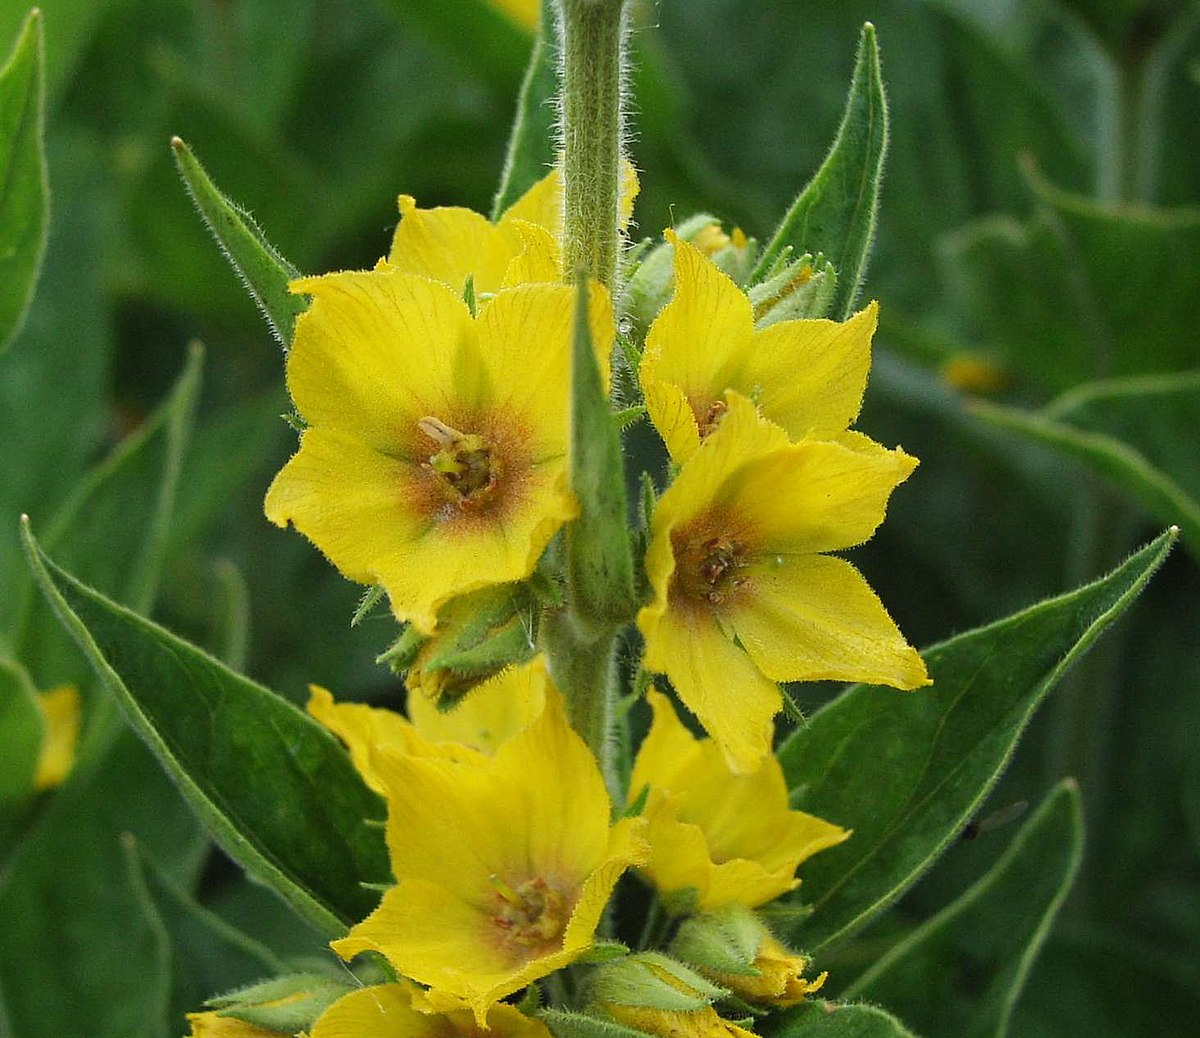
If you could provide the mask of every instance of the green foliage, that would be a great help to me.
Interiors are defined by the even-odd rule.
[[[588,323],[588,291],[585,279],[579,279],[572,353],[571,486],[580,504],[580,517],[568,526],[566,534],[569,601],[573,613],[585,631],[592,627],[602,630],[628,621],[634,605],[631,550],[625,527],[626,499],[621,442],[600,373]]]
[[[864,1005],[839,1005],[818,1002],[806,1004],[784,1013],[763,1031],[771,1038],[916,1038],[895,1018],[880,1008]]]
[[[4,739],[4,752],[0,759],[0,861],[4,853],[5,826],[14,807],[30,794],[45,727],[36,699],[36,692],[26,672],[16,663],[0,659],[0,730]]]
[[[1083,850],[1083,827],[1077,787],[1066,781],[1058,786],[1018,833],[996,864],[960,897],[888,951],[844,992],[844,997],[886,1005],[927,1038],[961,1038],[985,1035],[1000,1038],[1007,1034],[1012,1010],[1044,939],[1077,874]]]
[[[858,54],[843,119],[830,152],[815,176],[797,197],[764,250],[750,280],[759,281],[787,245],[796,255],[822,253],[834,266],[837,277],[831,311],[834,318],[843,320],[851,314],[864,274],[874,235],[883,167],[888,145],[888,113],[874,28],[869,22],[862,28]]]
[[[557,147],[555,99],[558,86],[558,65],[554,36],[555,0],[542,0],[541,18],[518,98],[516,115],[509,138],[504,167],[492,208],[492,218],[497,219],[546,173],[555,160]]]
[[[1138,595],[1172,547],[1176,535],[1169,530],[1103,579],[994,624],[956,637],[924,653],[933,686],[908,693],[856,685],[811,718],[783,744],[778,753],[797,806],[855,831],[853,838],[806,863],[802,893],[814,910],[801,935],[810,951],[844,938],[904,892],[963,828],[997,779],[1036,707],[1065,672]]]
[[[287,701],[231,671],[214,658],[83,585],[49,561],[26,526],[25,540],[28,557],[40,586],[137,732],[151,747],[220,844],[255,878],[273,887],[305,918],[335,935],[373,909],[375,897],[361,884],[387,882],[389,874],[381,832],[365,821],[382,818],[382,801],[367,789],[334,737]]]
[[[43,144],[44,101],[43,45],[40,13],[35,10],[28,16],[8,60],[0,70],[0,353],[5,349],[23,323],[35,287],[45,248],[49,196]]]
[[[229,201],[217,188],[187,145],[176,136],[171,143],[179,172],[196,206],[230,264],[266,318],[274,335],[285,349],[290,346],[296,318],[308,307],[304,299],[289,292],[288,284],[299,272],[270,244],[248,213]]]

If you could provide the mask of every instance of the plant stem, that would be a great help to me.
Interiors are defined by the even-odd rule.
[[[580,270],[611,288],[615,277],[619,235],[618,226],[623,122],[621,101],[622,97],[626,0],[561,0],[562,98],[562,135],[565,199],[563,249],[564,279],[572,282]]]

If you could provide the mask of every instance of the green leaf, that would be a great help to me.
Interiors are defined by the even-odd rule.
[[[789,244],[796,255],[821,253],[833,264],[838,274],[831,316],[842,320],[850,315],[863,278],[874,236],[880,184],[888,143],[888,116],[874,27],[868,22],[862,29],[855,68],[842,121],[830,152],[814,177],[800,193],[765,248],[749,281],[757,282]]]
[[[286,700],[231,671],[214,658],[78,582],[45,556],[25,523],[23,536],[28,558],[40,586],[141,738],[149,745],[223,848],[256,879],[272,887],[304,917],[333,935],[374,909],[376,898],[360,884],[387,881],[390,875],[381,829],[364,822],[383,818],[383,801],[366,787],[332,735]]]
[[[0,756],[0,852],[3,848],[5,814],[9,806],[26,798],[30,793],[44,735],[45,723],[36,699],[36,691],[26,672],[16,663],[0,659],[0,740],[4,748]]]
[[[769,1017],[760,1027],[767,1038],[915,1038],[912,1032],[886,1011],[872,1006],[851,1004],[841,1005],[819,1001],[804,1004],[792,1010]]]
[[[177,137],[171,141],[178,170],[197,208],[225,256],[268,322],[274,335],[285,349],[290,347],[296,318],[307,308],[306,299],[289,293],[288,284],[299,272],[272,246],[249,214],[226,198],[214,184],[196,157],[185,143]]]
[[[554,102],[558,92],[558,66],[556,46],[554,39],[555,0],[542,0],[539,30],[533,45],[518,99],[516,115],[509,139],[501,180],[493,204],[492,219],[496,220],[530,188],[545,175],[556,159],[557,119]]]
[[[1067,393],[1039,413],[976,402],[971,405],[972,413],[993,425],[1047,445],[1082,462],[1140,503],[1157,521],[1180,525],[1184,547],[1200,559],[1200,466],[1189,441],[1200,409],[1200,371],[1171,375],[1132,377],[1082,386]]]
[[[609,629],[628,620],[633,608],[633,565],[627,529],[627,510],[621,444],[601,378],[588,324],[589,292],[586,278],[579,278],[572,357],[571,486],[580,504],[581,516],[566,527],[568,582],[572,612],[587,628]]]
[[[810,951],[835,942],[857,929],[899,896],[958,835],[998,777],[1035,708],[1066,671],[1139,594],[1171,548],[1178,533],[1166,531],[1103,579],[931,648],[924,654],[933,686],[907,693],[879,687],[854,686],[810,718],[809,725],[794,732],[778,751],[797,807],[854,830],[853,838],[805,863],[802,896],[815,910],[798,937]]]
[[[1083,823],[1077,787],[1069,780],[1060,783],[1022,828],[997,863],[965,893],[891,949],[845,991],[845,997],[880,1003],[901,1016],[926,1038],[1003,1038],[1024,982],[1079,869],[1083,847]]]
[[[40,12],[35,9],[29,14],[8,60],[0,71],[0,353],[4,350],[22,325],[35,288],[45,249],[49,195],[43,144],[44,107],[43,38]]]

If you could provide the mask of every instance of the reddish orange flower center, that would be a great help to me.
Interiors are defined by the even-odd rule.
[[[523,957],[545,954],[560,947],[571,912],[571,905],[566,897],[540,876],[512,886],[495,877],[491,879],[496,890],[492,923],[499,932],[504,944]]]

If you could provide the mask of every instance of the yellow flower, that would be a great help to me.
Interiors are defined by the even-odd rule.
[[[526,1016],[508,1004],[497,1004],[490,1009],[483,1024],[478,1024],[469,1010],[458,1010],[446,1014],[428,1013],[414,1007],[413,1001],[418,989],[404,981],[364,988],[343,997],[328,1008],[314,1024],[309,1038],[551,1038],[550,1032],[541,1022]]]
[[[399,196],[400,219],[385,265],[439,280],[461,293],[468,277],[472,278],[476,294],[485,295],[525,282],[556,282],[562,280],[561,243],[563,220],[563,188],[561,172],[557,167],[520,197],[494,224],[482,215],[464,207],[419,208],[411,195]],[[639,185],[633,168],[626,163],[621,200],[622,227],[628,223]]]
[[[71,770],[74,760],[80,725],[80,707],[78,691],[72,686],[64,685],[40,693],[36,699],[43,717],[45,732],[34,774],[34,790],[41,791],[61,784]]]
[[[187,1014],[186,1018],[191,1028],[189,1038],[280,1038],[281,1032],[256,1025],[222,1013],[209,1011],[205,1012]]]
[[[576,959],[592,945],[594,932],[620,872],[646,859],[642,819],[625,819],[610,827],[610,802],[595,759],[567,721],[561,697],[548,691],[545,709],[538,721],[501,746],[494,757],[458,762],[438,757],[417,757],[382,748],[373,758],[373,769],[385,787],[388,804],[387,838],[397,885],[388,889],[376,911],[331,947],[346,960],[363,951],[381,952],[399,974],[428,986],[428,1008],[444,1012],[468,1006],[481,1027],[495,1002]]]
[[[846,840],[850,832],[806,813],[789,809],[788,792],[779,762],[768,753],[757,770],[744,775],[731,772],[719,747],[710,739],[698,740],[681,724],[667,698],[653,689],[648,695],[654,722],[637,755],[630,783],[630,801],[650,789],[643,813],[647,819],[651,858],[641,872],[667,897],[694,890],[697,910],[710,911],[731,904],[756,907],[798,886],[795,873],[799,864],[817,852]]]
[[[492,5],[504,13],[516,23],[529,30],[536,30],[539,24],[541,4],[539,0],[488,0]]]
[[[528,576],[552,535],[579,510],[568,484],[569,363],[575,289],[566,285],[528,284],[496,296],[473,317],[461,298],[440,283],[394,270],[337,273],[293,282],[292,290],[312,295],[313,304],[298,320],[288,364],[288,384],[294,402],[307,423],[299,449],[270,486],[264,506],[268,519],[283,527],[290,521],[322,550],[346,577],[386,588],[394,614],[426,634],[434,629],[438,608],[455,595]],[[596,284],[589,300],[592,335],[605,372],[614,335],[607,292]]]
[[[543,656],[525,663],[507,669],[477,687],[450,711],[442,712],[424,696],[410,691],[408,707],[410,719],[393,710],[356,703],[337,703],[326,689],[311,685],[308,712],[345,743],[355,765],[368,785],[384,796],[387,790],[383,780],[374,770],[373,753],[384,748],[395,753],[469,760],[476,753],[492,755],[502,744],[534,722],[542,714],[550,681]]]
[[[760,946],[752,964],[754,971],[752,975],[730,974],[706,970],[706,975],[716,982],[730,989],[734,994],[748,1002],[779,1007],[788,1007],[798,1004],[822,988],[828,976],[827,972],[820,973],[815,979],[809,980],[802,975],[811,966],[808,957],[788,951],[775,937],[767,936]]]
[[[874,303],[844,323],[814,319],[781,321],[756,332],[750,299],[697,248],[667,231],[666,236],[675,246],[675,294],[649,328],[639,374],[650,416],[675,462],[685,462],[722,419],[726,408],[725,394],[730,388],[755,401],[764,416],[783,427],[795,439],[807,436],[829,440],[844,432],[859,412],[869,370],[871,340],[878,320]]]
[[[636,619],[646,642],[645,667],[668,676],[680,697],[720,746],[733,771],[755,771],[771,747],[772,719],[782,700],[776,682],[790,680],[855,680],[912,688],[929,683],[922,660],[906,641],[859,573],[847,561],[821,554],[865,542],[881,522],[889,494],[913,469],[917,461],[899,450],[889,451],[859,434],[844,434],[840,442],[808,440],[793,444],[783,429],[760,418],[750,400],[730,391],[721,425],[683,468],[654,510],[645,567],[654,595]]]

